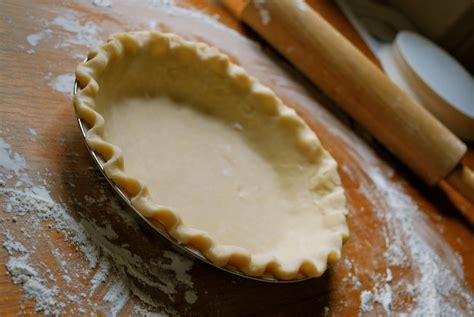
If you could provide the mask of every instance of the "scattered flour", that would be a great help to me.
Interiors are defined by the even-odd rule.
[[[39,275],[37,271],[31,266],[28,255],[17,256],[19,257],[10,256],[6,265],[8,272],[12,277],[13,283],[21,285],[26,297],[36,300],[35,312],[42,312],[47,315],[59,315],[65,307],[66,303],[58,302],[56,298],[60,292],[58,286],[48,287],[43,279]]]
[[[241,124],[237,122],[233,122],[235,123],[231,123],[233,124],[231,125],[234,130],[241,131],[243,130],[243,128]]]
[[[371,291],[367,291],[365,290],[361,292],[360,297],[361,304],[360,307],[361,312],[365,312],[363,313],[369,312],[373,310],[373,306],[374,296]]]
[[[362,285],[357,276],[357,269],[348,258],[345,258],[343,262],[345,267],[348,271],[346,275],[343,279],[343,283],[354,289],[357,289],[361,287],[361,285]]]
[[[91,1],[94,6],[102,8],[108,8],[112,7],[112,0],[93,0]]]
[[[16,253],[26,253],[27,251],[25,247],[19,242],[14,240],[14,238],[8,230],[7,229],[7,233],[5,235],[5,239],[3,245],[3,246],[7,251],[10,255],[12,255]]]
[[[378,288],[369,291],[367,290],[362,291],[360,297],[361,304],[360,309],[361,313],[366,313],[372,311],[374,308],[374,303],[377,303],[381,305],[385,311],[387,315],[393,314],[392,309],[392,289],[389,284],[384,284],[383,287]]]
[[[71,50],[70,47],[79,46],[84,46],[90,49],[96,46],[101,40],[99,36],[99,30],[96,24],[91,21],[87,21],[87,16],[71,11],[60,14],[51,20],[42,19],[36,23],[44,25],[45,29],[38,33],[28,35],[26,39],[30,45],[34,47],[38,45],[44,38],[49,37],[54,33],[54,47],[58,49],[66,49],[70,52],[75,52],[75,50]],[[56,91],[68,96],[71,96],[75,75],[70,73],[63,74],[53,77],[51,71],[44,77],[48,82],[49,86]],[[111,6],[111,0],[93,0],[92,4],[96,6],[105,7]],[[76,51],[74,57],[84,58],[85,53],[78,56]]]
[[[32,47],[36,47],[43,39],[51,35],[52,34],[52,30],[50,29],[45,29],[38,33],[28,35],[26,39],[27,39],[27,41]]]
[[[265,25],[266,25],[271,22],[271,17],[269,12],[265,7],[265,0],[255,0],[254,3],[259,12],[261,19],[262,23]]]
[[[162,267],[168,269],[173,269],[176,275],[176,279],[184,284],[192,287],[193,283],[191,277],[188,272],[192,267],[193,263],[189,259],[170,251],[165,251],[163,255],[166,258],[170,259],[172,261],[168,264],[162,264]]]
[[[385,279],[386,282],[389,283],[393,281],[393,277],[392,272],[390,268],[387,268],[387,271]]]
[[[119,279],[115,280],[111,283],[107,292],[104,296],[105,301],[111,304],[111,312],[113,316],[116,316],[123,308],[126,304],[130,297],[130,288],[125,284],[123,280]]]
[[[2,218],[10,217],[11,222],[0,222],[0,229],[5,232],[3,246],[8,254],[7,270],[15,284],[21,285],[26,298],[35,299],[35,311],[48,315],[78,314],[76,313],[107,311],[113,316],[119,315],[125,307],[132,305],[133,310],[143,316],[161,316],[175,313],[171,305],[179,295],[188,304],[196,303],[198,297],[194,289],[190,271],[194,263],[189,259],[167,250],[150,258],[143,258],[130,250],[120,241],[120,237],[111,223],[90,219],[84,216],[78,221],[72,215],[66,203],[56,203],[46,188],[45,179],[41,181],[44,185],[36,185],[29,178],[26,171],[28,167],[25,158],[12,150],[10,145],[0,138],[0,180],[5,179],[9,181],[0,181],[0,202],[5,206]],[[119,226],[127,226],[139,236],[138,227],[132,217],[117,204],[113,198],[101,196],[95,199],[89,196],[81,202],[71,202],[83,208],[94,208],[104,204],[111,217],[117,216],[123,223]],[[50,230],[60,232],[67,243],[73,243],[86,261],[70,260],[79,256],[76,252],[62,252],[48,236]],[[141,288],[154,289],[163,294],[165,299],[158,302]],[[38,260],[46,256],[51,258],[56,265]],[[13,178],[29,179],[17,186]]]
[[[72,46],[85,46],[91,48],[96,46],[100,42],[99,38],[99,34],[97,25],[91,21],[88,21],[82,24],[80,18],[81,16],[73,12],[69,12],[69,13],[62,15],[56,17],[51,23],[51,25],[61,28],[63,35],[63,40],[56,44],[56,48],[66,48]]]
[[[156,7],[169,6],[175,6],[175,4],[174,0],[148,0],[151,5]]]
[[[26,162],[24,158],[17,153],[12,151],[11,146],[5,142],[3,138],[0,138],[0,167],[8,171],[13,171],[18,177],[20,171],[26,168]]]
[[[75,78],[74,74],[68,74],[70,73],[66,74],[63,74],[56,77],[52,80],[49,82],[49,86],[58,92],[68,96],[71,96],[75,79]]]
[[[135,306],[134,308],[134,312],[140,316],[145,317],[165,317],[167,316],[159,313],[150,312],[145,309],[142,308],[138,306]]]
[[[31,54],[35,53],[35,50],[30,48],[26,48],[26,47],[22,45],[18,45],[17,47],[24,51],[26,51],[26,53]]]
[[[198,298],[196,292],[192,290],[189,290],[185,292],[185,301],[189,304],[194,304],[197,300]]]
[[[328,131],[345,144],[349,158],[345,161],[363,162],[364,170],[356,166],[342,167],[346,175],[359,183],[357,191],[365,197],[373,208],[358,212],[373,212],[382,225],[373,234],[380,234],[385,240],[385,254],[382,249],[383,262],[387,267],[380,269],[390,269],[386,275],[365,271],[372,287],[363,293],[361,304],[371,304],[376,309],[391,310],[387,315],[404,314],[419,316],[443,316],[474,315],[474,295],[465,281],[462,264],[458,255],[432,226],[429,219],[405,190],[405,181],[393,179],[394,170],[377,158],[377,153],[349,128],[322,107],[305,106],[300,97],[295,97],[306,110]],[[381,260],[374,255],[373,266],[377,267]],[[395,272],[409,273],[409,276],[399,277]],[[376,297],[377,301],[368,301],[369,293]],[[370,305],[361,305],[360,310],[366,312]],[[284,97],[289,98],[294,91],[288,91]],[[310,99],[307,104],[312,105]]]
[[[361,293],[361,312],[368,312],[375,303],[379,303],[388,314],[393,314],[393,294],[405,293],[412,297],[413,301],[409,306],[409,310],[404,313],[417,316],[462,315],[464,311],[468,315],[474,314],[474,296],[465,283],[463,273],[462,263],[457,254],[449,245],[444,242],[439,234],[431,228],[425,215],[411,198],[404,190],[401,183],[391,180],[394,171],[389,167],[376,162],[373,150],[360,144],[360,140],[348,133],[342,133],[337,129],[331,129],[330,124],[326,126],[351,148],[352,159],[366,163],[365,175],[361,173],[358,177],[361,183],[359,189],[370,201],[377,216],[385,224],[383,229],[387,249],[384,256],[389,266],[404,268],[410,267],[415,273],[414,278],[399,281],[395,284],[391,268],[387,270],[386,276],[382,278],[374,275],[374,285],[372,290],[366,290]]]
[[[36,139],[38,135],[36,130],[32,128],[29,128],[27,129],[28,131],[31,135],[32,136]]]
[[[90,284],[89,295],[93,295],[97,289],[101,284],[105,282],[111,270],[111,263],[108,261],[104,261],[99,263],[99,265],[98,269],[91,279]]]
[[[153,20],[154,21],[150,21],[148,25],[148,28],[153,31],[156,30],[157,30],[157,25],[158,25],[157,21]]]
[[[447,244],[442,241],[440,236],[429,227],[426,217],[418,208],[416,204],[404,191],[400,184],[393,183],[379,170],[372,168],[367,171],[383,199],[374,202],[375,206],[384,207],[378,210],[379,216],[386,221],[392,251],[397,248],[400,250],[389,255],[408,253],[410,262],[419,277],[413,283],[416,304],[410,313],[414,315],[452,315],[464,310],[474,314],[474,305],[473,296],[465,285],[462,266],[455,253]],[[380,296],[376,298],[385,308],[389,308],[388,301],[392,296],[385,287],[382,291],[375,293]],[[405,256],[394,262],[403,263]],[[393,279],[390,273],[387,279]]]

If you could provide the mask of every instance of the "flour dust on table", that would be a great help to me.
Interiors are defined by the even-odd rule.
[[[403,188],[403,182],[391,180],[395,170],[384,164],[377,163],[375,159],[375,153],[371,148],[355,146],[361,141],[352,136],[348,137],[334,129],[333,131],[353,150],[349,152],[354,160],[366,162],[365,176],[354,171],[352,177],[356,177],[361,181],[358,190],[368,198],[374,209],[376,216],[386,224],[381,228],[387,248],[383,255],[386,262],[389,266],[385,275],[371,273],[375,285],[370,289],[363,290],[360,294],[360,311],[362,315],[374,312],[375,307],[380,306],[387,315],[398,313],[394,306],[401,297],[406,296],[413,299],[406,312],[415,316],[459,316],[474,314],[474,296],[464,281],[463,264],[456,252],[443,240],[439,233],[429,226],[427,217]],[[394,279],[391,268],[395,268],[403,270],[410,268],[416,275],[412,278]],[[348,174],[353,172],[347,169]]]
[[[8,255],[7,270],[14,283],[22,287],[26,299],[34,299],[35,311],[50,315],[72,314],[103,311],[114,316],[123,311],[134,311],[138,314],[147,315],[154,313],[172,315],[177,314],[171,307],[178,299],[190,305],[198,300],[198,295],[193,289],[193,282],[189,272],[194,264],[191,260],[168,250],[156,250],[151,258],[144,258],[131,250],[122,242],[114,227],[121,226],[141,239],[139,229],[134,219],[125,211],[102,189],[97,199],[87,196],[81,201],[56,202],[47,190],[48,184],[40,177],[29,177],[27,160],[13,149],[4,139],[0,137],[0,201],[3,205],[2,219],[0,226],[3,236],[3,246]],[[109,213],[108,217],[114,219],[113,223],[85,217],[79,219],[74,217],[70,205],[82,204],[84,208],[99,208]],[[158,300],[150,296],[145,290],[150,288],[164,295]],[[53,237],[64,237],[58,244]],[[87,277],[91,282],[84,282]],[[143,239],[142,243],[150,243]]]

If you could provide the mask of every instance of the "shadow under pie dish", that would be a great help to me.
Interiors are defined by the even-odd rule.
[[[329,264],[339,260],[343,242],[348,238],[346,201],[335,161],[321,145],[317,137],[295,111],[287,106],[268,88],[262,85],[216,49],[205,44],[186,41],[175,35],[155,32],[116,33],[104,44],[89,53],[88,60],[77,67],[76,76],[80,89],[73,98],[77,116],[88,125],[86,140],[91,149],[105,160],[103,169],[108,178],[130,197],[131,205],[148,219],[160,225],[176,240],[197,250],[216,266],[231,266],[250,276],[270,275],[280,280],[293,280],[321,276]]]

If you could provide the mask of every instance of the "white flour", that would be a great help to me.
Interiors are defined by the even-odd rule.
[[[376,288],[370,291],[365,290],[361,292],[360,299],[361,303],[360,308],[360,312],[363,313],[371,312],[374,308],[374,303],[380,304],[385,311],[386,314],[389,315],[393,314],[392,309],[392,287],[388,284],[384,284],[384,287]]]
[[[84,23],[81,23],[79,15],[73,12],[71,12],[64,15],[57,16],[51,23],[51,25],[59,27],[60,31],[63,35],[62,41],[55,45],[58,48],[64,48],[72,46],[78,46],[95,47],[99,42],[98,36],[99,34],[96,24],[91,21],[88,21]]]
[[[26,162],[24,158],[17,153],[12,151],[10,145],[3,140],[3,138],[0,138],[0,167],[7,171],[14,172],[16,176],[21,176],[20,171],[26,168]]]
[[[44,25],[45,29],[37,33],[27,35],[26,40],[31,46],[36,47],[43,41],[53,36],[50,36],[54,33],[56,39],[61,39],[54,44],[54,48],[67,48],[73,46],[85,46],[91,48],[95,46],[99,43],[99,33],[97,25],[91,21],[84,21],[83,16],[73,11],[70,11],[57,16],[51,21],[43,19],[37,22]]]
[[[4,233],[3,246],[8,253],[7,270],[15,284],[20,284],[26,297],[34,299],[36,303],[35,309],[49,315],[71,314],[79,312],[104,310],[115,316],[135,301],[133,309],[143,315],[155,313],[157,308],[160,313],[174,314],[173,308],[166,307],[165,303],[172,304],[178,295],[191,305],[199,298],[193,288],[193,282],[189,273],[193,264],[191,260],[167,250],[151,259],[144,259],[127,248],[118,241],[120,237],[109,221],[100,225],[95,220],[84,217],[78,222],[67,208],[67,204],[55,202],[44,187],[35,185],[30,179],[26,171],[28,167],[25,159],[0,138],[0,179],[9,179],[0,183],[0,196],[5,206],[0,227]],[[120,217],[130,218],[120,226],[129,226],[128,231],[137,232],[137,227],[133,219],[116,204],[109,204],[106,196],[95,199],[88,197],[84,209],[106,203],[112,214],[121,213]],[[48,232],[59,231],[67,243],[73,243],[81,253],[82,261],[77,261],[78,253],[64,251],[64,247],[55,244],[54,240],[48,239]],[[165,300],[161,300],[159,305],[147,294],[142,291],[142,287],[155,289],[165,295]],[[158,306],[152,310],[148,309],[132,298],[138,298],[147,306]],[[29,180],[16,187],[15,178],[21,178]],[[83,278],[90,278],[90,283],[84,284]],[[74,302],[77,308],[70,308]]]
[[[267,25],[271,21],[271,17],[269,11],[263,6],[265,5],[264,2],[266,1],[258,0],[254,0],[254,4],[258,10],[263,25]]]
[[[3,245],[3,246],[7,251],[9,255],[15,255],[13,254],[19,253],[23,254],[27,252],[26,248],[20,243],[17,241],[15,241],[14,235],[13,237],[7,229],[7,233],[5,235],[5,239]]]
[[[51,35],[52,34],[52,30],[50,29],[46,29],[38,33],[28,35],[27,37],[27,41],[31,46],[35,47],[45,38]]]
[[[68,11],[57,16],[51,20],[43,19],[37,22],[48,28],[38,33],[27,35],[26,40],[31,46],[35,47],[45,40],[53,37],[51,36],[54,32],[54,41],[53,46],[57,49],[62,49],[71,53],[75,51],[70,48],[75,46],[93,48],[102,40],[99,35],[98,26],[91,21],[84,21],[84,16],[72,11]],[[44,78],[48,81],[49,86],[53,89],[67,96],[71,96],[73,84],[76,76],[72,73],[62,74],[52,78],[52,73],[48,73]],[[110,1],[93,1],[94,6],[108,7]],[[85,52],[82,54],[74,53],[72,57],[83,59],[85,56]]]
[[[38,138],[37,137],[37,133],[36,130],[32,128],[28,128],[27,130],[33,138],[34,139]]]
[[[108,8],[112,7],[112,0],[92,0],[92,4],[97,7],[104,8]]]
[[[394,171],[387,166],[378,166],[372,150],[365,146],[361,146],[360,140],[350,134],[341,133],[338,128],[331,129],[351,150],[352,159],[365,163],[365,172],[369,178],[368,180],[362,173],[357,176],[360,183],[359,191],[363,193],[370,201],[377,216],[382,220],[385,225],[383,229],[387,250],[384,255],[386,261],[390,266],[404,268],[411,267],[416,276],[413,280],[404,280],[394,281],[392,270],[388,269],[386,277],[373,274],[374,286],[371,290],[365,290],[360,294],[361,305],[360,309],[362,313],[370,312],[378,303],[388,315],[395,313],[393,309],[394,294],[407,294],[414,299],[408,311],[404,312],[414,316],[460,316],[474,314],[474,297],[464,281],[462,264],[457,253],[452,250],[442,239],[440,235],[431,228],[425,215],[405,191],[400,183],[391,180]]]
[[[49,82],[49,86],[53,89],[67,96],[72,96],[72,92],[75,79],[75,75],[71,73],[72,74],[63,74],[56,77],[52,80]]]
[[[65,303],[56,301],[56,298],[59,293],[59,289],[57,286],[49,287],[46,284],[45,280],[39,276],[38,272],[31,266],[28,254],[16,257],[11,256],[6,265],[8,272],[12,277],[13,283],[22,285],[24,293],[27,298],[35,299],[36,303],[36,311],[40,311],[52,315],[60,315],[66,305]]]
[[[190,290],[185,292],[185,301],[189,304],[194,304],[197,300],[198,299],[197,295],[195,291]]]
[[[360,310],[362,313],[366,313],[372,311],[373,309],[374,295],[369,291],[365,291],[365,290],[361,292],[360,297],[361,304],[360,305]]]
[[[464,280],[462,265],[454,251],[442,241],[440,236],[429,227],[426,217],[418,208],[415,203],[404,191],[401,186],[390,181],[380,172],[373,168],[368,170],[369,174],[377,189],[383,198],[373,203],[381,207],[385,205],[379,216],[385,219],[388,226],[389,244],[391,248],[387,254],[389,259],[395,254],[408,253],[412,264],[418,275],[417,280],[413,282],[414,295],[417,301],[410,314],[417,315],[454,315],[462,311],[464,307],[470,312],[474,314],[474,306],[472,294],[466,287]],[[403,258],[398,259],[394,263],[403,263]],[[410,286],[401,284],[401,288]],[[401,251],[393,252],[397,248]]]

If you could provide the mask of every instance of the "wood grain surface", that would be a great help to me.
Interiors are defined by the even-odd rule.
[[[109,216],[118,237],[115,243],[126,244],[143,259],[150,258],[171,247],[145,227],[136,232],[128,230],[118,217],[111,217],[113,194],[98,170],[94,168],[79,131],[69,93],[54,83],[58,76],[71,74],[93,44],[88,38],[77,41],[69,40],[70,32],[51,22],[59,16],[77,15],[83,27],[89,20],[99,27],[94,37],[105,40],[110,33],[153,28],[176,33],[188,39],[204,41],[219,48],[264,84],[270,87],[289,105],[296,109],[316,132],[324,146],[337,160],[348,202],[351,236],[343,249],[343,259],[319,278],[292,284],[274,285],[238,278],[196,261],[190,272],[198,300],[193,304],[188,303],[180,292],[172,301],[158,289],[142,289],[157,303],[181,315],[211,316],[264,315],[351,316],[359,314],[386,315],[388,310],[377,302],[371,312],[361,310],[361,291],[374,291],[378,285],[388,285],[393,290],[389,311],[405,312],[422,300],[406,290],[403,285],[410,284],[415,289],[428,281],[421,278],[437,272],[428,272],[430,266],[417,261],[416,257],[433,256],[433,262],[447,274],[459,276],[471,299],[474,288],[474,219],[468,219],[474,208],[443,182],[440,188],[429,188],[370,137],[367,132],[341,112],[336,105],[305,79],[255,34],[241,25],[216,2],[201,0],[179,2],[180,6],[188,8],[186,14],[170,13],[152,1],[138,1],[114,0],[111,7],[96,7],[89,1],[11,1],[0,1],[0,137],[25,158],[28,164],[28,172],[33,180],[45,179],[52,197],[63,204],[74,218],[101,219]],[[0,316],[35,313],[34,301],[24,299],[23,289],[6,274],[7,252],[2,248],[0,252]],[[49,229],[46,223],[42,228],[40,261],[55,271],[55,260],[49,248],[52,242],[59,251],[75,254],[68,261],[85,262],[85,258],[58,232]],[[310,4],[374,61],[373,56],[331,1],[311,0]],[[395,241],[401,241],[408,260],[402,265],[392,263],[386,255]],[[416,243],[413,236],[429,241],[430,254],[417,254]],[[98,306],[88,305],[84,312],[96,315],[109,315],[96,295]],[[97,197],[104,190],[108,201],[96,206],[86,205],[84,197]],[[16,225],[0,203],[2,224],[13,230]],[[27,37],[46,30],[46,23],[51,31],[46,32],[37,45],[31,45]],[[391,222],[405,223],[412,232],[405,236]],[[471,145],[464,163],[474,168],[474,152]],[[62,283],[61,287],[68,288],[73,283],[86,285],[91,281],[81,279]],[[457,311],[461,315],[469,315],[468,303],[462,301]],[[127,315],[135,314],[128,303],[120,314]],[[387,275],[388,269],[394,276],[381,284],[379,278]],[[70,303],[72,311],[82,303]],[[202,18],[202,14],[213,16],[211,20]],[[34,138],[29,131],[30,127],[37,132]],[[443,300],[449,302],[455,300],[454,296]]]

